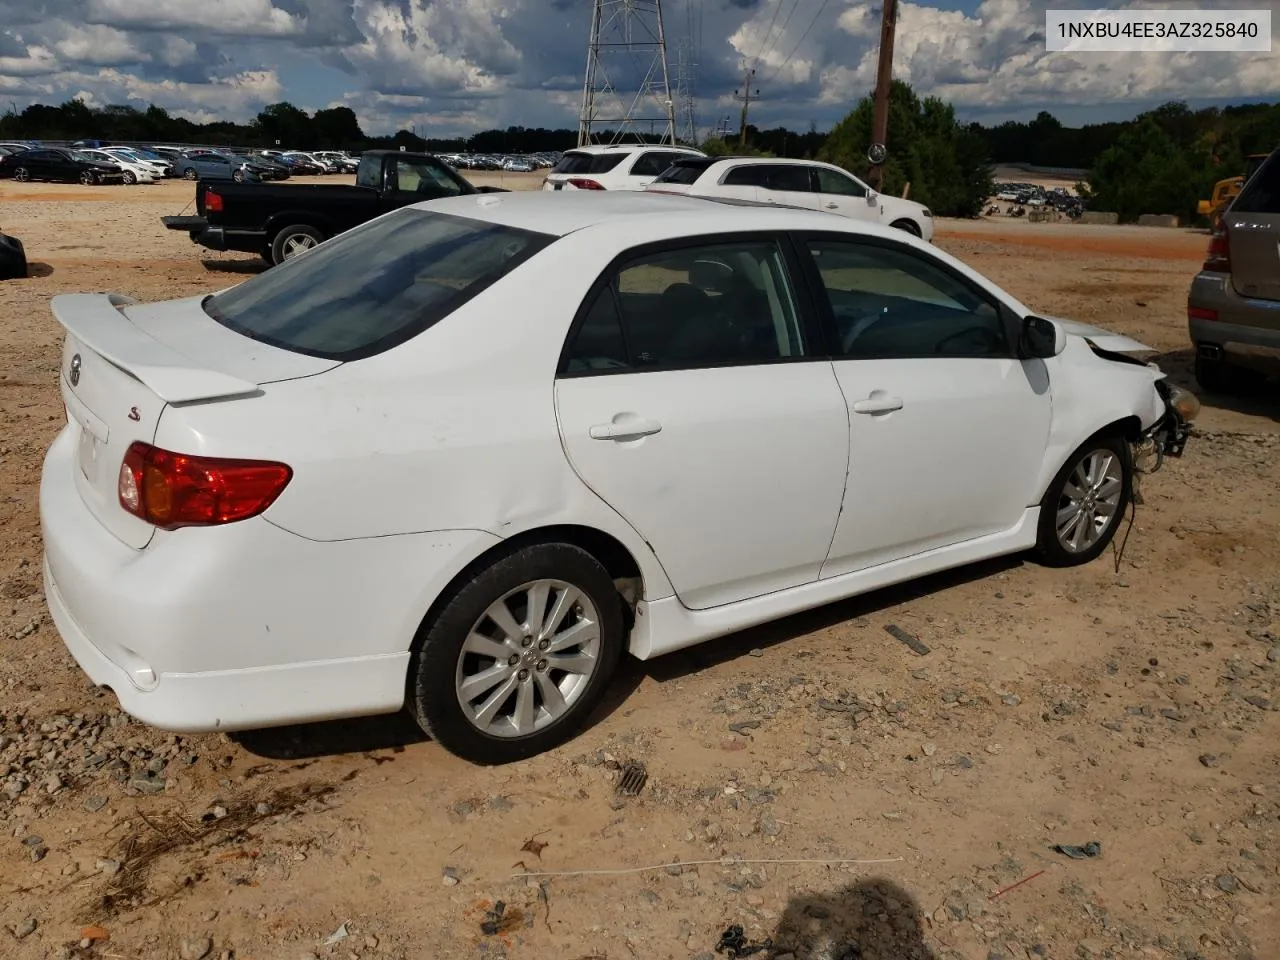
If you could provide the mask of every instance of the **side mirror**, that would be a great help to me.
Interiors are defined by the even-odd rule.
[[[1035,316],[1028,316],[1023,320],[1022,342],[1023,354],[1028,357],[1046,359],[1060,354],[1066,347],[1066,334],[1062,327],[1051,320]]]
[[[868,206],[875,206],[878,199],[878,193],[873,189],[869,189],[866,194],[866,199]]]

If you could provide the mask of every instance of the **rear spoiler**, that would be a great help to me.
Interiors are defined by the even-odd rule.
[[[138,301],[119,294],[103,294],[61,294],[52,298],[51,307],[54,317],[72,336],[114,365],[134,377],[167,403],[179,403],[255,394],[260,385],[204,367],[154,338],[130,321],[123,310]]]

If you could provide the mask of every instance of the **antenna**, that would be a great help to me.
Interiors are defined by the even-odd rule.
[[[660,142],[676,144],[676,118],[669,74],[661,0],[594,0],[579,128],[578,145],[623,142],[629,138],[639,142],[647,142],[640,125],[653,125],[653,129],[661,128]],[[627,65],[636,68],[632,83],[623,83]]]

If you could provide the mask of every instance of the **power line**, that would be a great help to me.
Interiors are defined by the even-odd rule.
[[[813,18],[791,51],[781,60],[779,64],[764,82],[766,85],[772,81],[784,65],[790,62],[792,58],[814,27],[831,0],[823,0]]]
[[[774,26],[776,25],[779,13],[785,0],[777,0],[769,27],[757,50],[757,54],[754,60],[755,66],[759,64],[763,53],[773,32]]]
[[[782,41],[785,36],[787,27],[790,21],[799,5],[799,0],[793,0],[792,5],[787,17],[783,21],[782,25],[778,32],[774,38],[772,43],[767,45],[757,57],[757,65],[766,57],[776,49],[776,45]],[[780,0],[779,11],[785,0]]]

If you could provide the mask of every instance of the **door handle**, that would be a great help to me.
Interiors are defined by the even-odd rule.
[[[827,209],[838,209],[838,203],[828,203],[825,205]]]
[[[885,396],[878,396],[856,401],[853,405],[853,412],[861,414],[874,414],[890,412],[899,410],[904,406],[901,398]]]
[[[623,440],[634,439],[658,433],[661,429],[661,424],[656,421],[644,419],[634,419],[618,422],[612,422],[594,425],[589,428],[589,435],[592,439],[603,440]]]

